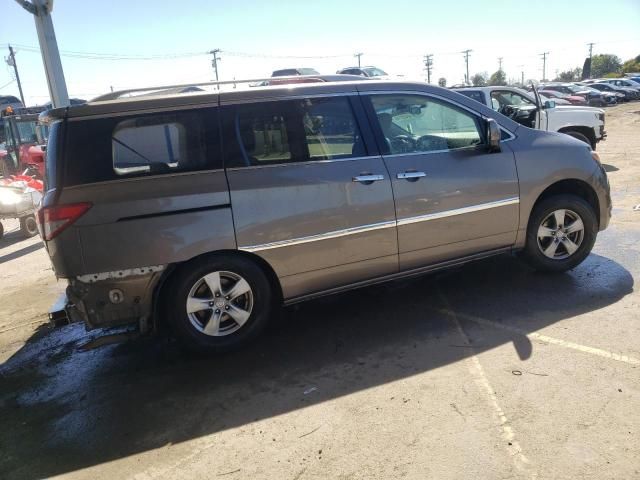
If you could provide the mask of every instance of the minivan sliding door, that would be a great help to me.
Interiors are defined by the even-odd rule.
[[[229,185],[238,248],[259,255],[271,265],[280,279],[286,299],[396,272],[398,267],[395,213],[390,180],[382,158],[368,150],[351,99],[347,96],[333,96],[324,98],[305,98],[271,101],[258,101],[236,105],[223,106],[226,169]]]

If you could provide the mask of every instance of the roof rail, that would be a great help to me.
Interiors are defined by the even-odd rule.
[[[94,98],[90,102],[106,101],[115,100],[123,96],[134,93],[149,92],[153,91],[161,94],[165,91],[191,87],[204,86],[216,86],[257,83],[264,83],[266,87],[272,82],[275,84],[281,85],[289,81],[289,83],[300,83],[323,82],[327,81],[324,77],[339,77],[340,75],[293,75],[289,76],[272,77],[252,79],[245,79],[226,81],[201,82],[193,83],[147,87],[126,89],[107,93]],[[344,77],[354,77],[350,75],[342,75]]]

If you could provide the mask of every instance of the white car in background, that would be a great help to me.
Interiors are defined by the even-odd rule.
[[[455,88],[457,92],[482,103],[523,125],[531,128],[564,133],[587,143],[595,150],[597,142],[606,139],[605,124],[605,113],[603,109],[586,106],[566,105],[558,105],[552,100],[543,101],[535,90],[528,92],[519,88],[502,86],[489,86],[485,87],[475,87]]]

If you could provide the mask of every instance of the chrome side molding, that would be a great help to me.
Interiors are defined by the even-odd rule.
[[[396,227],[396,221],[392,220],[373,224],[366,225],[314,235],[292,239],[278,241],[264,244],[249,246],[240,246],[239,249],[244,251],[253,252],[289,246],[336,238],[377,230]]]
[[[511,205],[519,204],[519,197],[513,197],[502,200],[491,202],[440,212],[371,224],[297,238],[256,245],[240,246],[238,248],[243,251],[254,252],[290,246],[336,238],[377,230],[395,227],[442,218]]]
[[[519,204],[519,197],[513,197],[507,199],[491,202],[445,211],[405,218],[397,220],[397,225],[399,226],[432,220],[470,213],[495,208],[516,204]]]

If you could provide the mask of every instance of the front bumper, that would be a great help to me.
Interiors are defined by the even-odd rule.
[[[610,186],[607,175],[603,167],[599,165],[595,174],[592,184],[598,198],[599,210],[599,231],[605,230],[609,225],[612,214],[612,201],[610,191]]]

